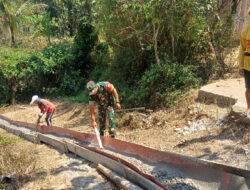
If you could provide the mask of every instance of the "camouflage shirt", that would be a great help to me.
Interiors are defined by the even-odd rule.
[[[89,95],[89,103],[91,106],[95,102],[100,106],[114,106],[115,104],[115,98],[113,94],[114,86],[109,82],[100,82],[96,84],[98,87],[98,91],[97,91],[96,95]]]

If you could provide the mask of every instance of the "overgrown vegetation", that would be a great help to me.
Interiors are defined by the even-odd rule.
[[[10,174],[16,173],[17,177],[17,180],[21,180],[21,179],[26,177],[30,174],[27,172],[31,172],[32,171],[30,170],[35,168],[35,161],[32,157],[31,151],[30,150],[22,149],[21,150],[19,146],[16,146],[17,140],[16,138],[9,138],[0,136],[0,175],[5,176],[12,175]],[[1,184],[0,182],[0,189],[5,189],[6,184]],[[17,189],[18,185],[19,184],[13,184]]]
[[[0,146],[2,147],[8,145],[15,144],[15,140],[9,138],[5,138],[1,136],[0,137]]]
[[[170,107],[176,103],[181,94],[201,84],[206,83],[209,79],[221,77],[230,70],[224,61],[224,49],[232,44],[233,26],[238,0],[223,1],[197,0],[169,1],[154,0],[144,1],[135,0],[131,1],[103,0],[105,1],[73,0],[60,1],[56,0],[49,1],[45,0],[0,0],[0,21],[7,24],[0,25],[0,38],[10,38],[10,43],[3,46],[0,50],[0,104],[28,100],[34,93],[43,96],[66,96],[77,101],[86,101],[85,84],[89,79],[99,81],[103,80],[112,82],[118,90],[122,103],[125,107],[142,105],[153,108],[161,106]],[[26,50],[18,48],[23,47],[26,42],[22,40],[22,36],[38,41],[45,39],[38,36],[45,36],[47,45],[41,52],[34,51],[36,47]],[[8,26],[10,33],[9,37],[3,27]],[[12,25],[16,32],[12,34],[10,29]],[[15,48],[5,48],[9,45],[15,46]],[[78,94],[77,99],[72,97]],[[13,19],[13,23],[9,18]]]

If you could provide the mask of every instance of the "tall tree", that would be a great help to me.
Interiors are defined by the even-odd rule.
[[[51,44],[51,37],[52,29],[51,16],[49,11],[48,13],[43,16],[40,22],[37,27],[37,30],[35,32],[33,37],[35,38],[38,37],[43,36],[47,37],[49,44]]]
[[[12,46],[15,45],[15,38],[18,31],[18,22],[21,21],[24,16],[28,16],[33,14],[47,7],[47,5],[45,4],[33,4],[30,0],[26,1],[22,0],[18,1],[2,0],[0,0],[0,17],[2,20],[4,28],[8,28],[11,36],[11,44]]]
[[[206,7],[207,11],[205,11],[206,18],[207,22],[207,29],[210,39],[210,47],[214,55],[214,60],[217,65],[222,70],[219,70],[219,75],[223,75],[226,71],[227,70],[227,66],[225,62],[224,61],[225,56],[224,52],[225,48],[229,46],[233,39],[233,29],[234,19],[237,12],[237,8],[239,4],[240,0],[217,0],[216,3],[212,3],[208,1],[206,3],[204,7]]]

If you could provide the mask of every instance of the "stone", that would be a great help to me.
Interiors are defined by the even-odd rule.
[[[241,148],[237,148],[235,151],[236,154],[242,154],[246,155],[246,153],[245,149]]]
[[[181,128],[176,128],[173,130],[177,132],[181,130]]]

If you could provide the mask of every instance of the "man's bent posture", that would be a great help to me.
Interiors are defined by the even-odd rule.
[[[40,120],[42,116],[46,113],[46,117],[45,119],[48,126],[52,126],[52,117],[54,113],[54,112],[56,109],[54,105],[50,102],[48,100],[42,99],[36,95],[34,95],[31,100],[30,104],[36,103],[40,109],[41,111],[39,115],[38,114],[37,126],[40,122]]]
[[[117,109],[121,109],[121,106],[119,100],[118,94],[116,90],[113,85],[109,82],[100,82],[96,84],[95,83],[94,81],[89,81],[87,84],[87,89],[89,93],[89,101],[90,113],[92,121],[92,128],[96,127],[95,112],[94,107],[94,103],[95,101],[98,105],[99,115],[99,125],[100,135],[103,136],[106,128],[106,118],[108,115],[109,123],[109,133],[112,138],[114,138],[116,134],[115,119],[115,106]]]

